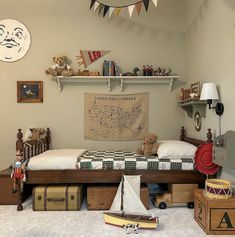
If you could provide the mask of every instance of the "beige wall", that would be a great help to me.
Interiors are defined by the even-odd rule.
[[[19,61],[11,63],[0,62],[0,106],[1,110],[0,137],[0,169],[8,166],[14,158],[15,150],[15,139],[17,128],[25,129],[30,126],[50,127],[52,132],[53,148],[74,147],[97,149],[135,149],[140,142],[95,142],[84,139],[83,102],[84,92],[93,92],[106,93],[108,89],[104,86],[92,85],[88,86],[82,85],[65,86],[61,94],[54,81],[44,74],[44,70],[51,65],[53,56],[63,54],[68,55],[73,62],[72,67],[77,68],[75,57],[80,49],[105,49],[113,51],[104,58],[115,60],[124,71],[132,70],[133,66],[147,64],[158,65],[172,68],[174,72],[180,75],[182,80],[185,80],[185,55],[185,36],[183,32],[184,14],[185,10],[182,0],[161,0],[157,9],[152,6],[148,14],[143,12],[140,17],[134,16],[133,20],[127,19],[127,13],[117,20],[109,21],[98,16],[89,10],[89,1],[68,0],[50,0],[32,1],[28,0],[16,1],[11,0],[7,1],[0,0],[1,5],[0,12],[1,19],[11,18],[16,19],[25,24],[31,33],[32,41],[31,47],[27,55]],[[150,131],[158,133],[161,139],[172,138],[177,138],[179,129],[184,123],[184,114],[176,105],[178,90],[176,89],[172,92],[168,92],[168,86],[164,85],[133,85],[127,87],[124,93],[150,92]],[[44,84],[44,104],[16,104],[16,80],[42,80]],[[89,69],[101,69],[102,60],[92,65]],[[114,87],[112,93],[120,93],[119,87]]]
[[[222,134],[228,130],[235,130],[235,114],[234,109],[235,95],[234,91],[235,85],[234,75],[235,75],[235,25],[235,0],[205,0],[198,12],[186,34],[187,48],[187,75],[188,85],[193,82],[199,81],[204,82],[215,82],[218,86],[220,93],[221,100],[224,104],[225,110],[221,120],[222,130]],[[219,135],[219,119],[214,110],[208,110],[207,107],[206,117],[203,121],[202,130],[199,132],[195,132],[193,120],[186,116],[185,117],[185,126],[187,127],[189,135],[194,137],[203,138],[207,128],[212,128],[214,134]]]

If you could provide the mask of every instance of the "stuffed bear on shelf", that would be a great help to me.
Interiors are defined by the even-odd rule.
[[[59,76],[73,76],[75,74],[73,69],[72,69],[70,65],[67,64],[67,57],[65,56],[56,56],[58,57],[53,57],[53,61],[55,62],[55,65],[52,66],[46,70],[45,71],[46,74],[51,75],[54,77]]]
[[[157,144],[158,136],[156,135],[157,134],[152,133],[148,134],[144,140],[144,141],[140,149],[138,149],[137,153],[140,155],[148,156],[152,156],[157,155],[157,151],[159,146],[158,142]]]

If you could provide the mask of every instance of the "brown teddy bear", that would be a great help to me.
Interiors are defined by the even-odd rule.
[[[145,139],[144,138],[144,143],[142,145],[140,149],[138,149],[137,153],[141,155],[148,156],[150,156],[157,155],[157,151],[159,146],[157,143],[158,136],[156,134],[152,133],[150,133],[150,135],[149,133]]]
[[[66,56],[56,56],[58,57],[53,57],[53,60],[56,64],[52,66],[46,70],[45,71],[46,74],[51,75],[55,77],[56,76],[70,76],[74,75],[74,72],[72,68],[67,64],[66,59],[67,59]]]

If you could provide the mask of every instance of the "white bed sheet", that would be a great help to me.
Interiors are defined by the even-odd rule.
[[[27,166],[28,170],[59,170],[72,169],[76,169],[77,159],[79,157],[85,152],[86,152],[86,149],[55,149],[53,150],[49,150],[31,158]]]

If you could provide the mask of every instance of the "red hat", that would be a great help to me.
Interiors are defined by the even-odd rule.
[[[200,172],[207,175],[213,175],[217,173],[221,167],[216,164],[213,163],[212,154],[212,143],[205,143],[207,144],[203,144],[198,147],[195,156],[195,168]]]

